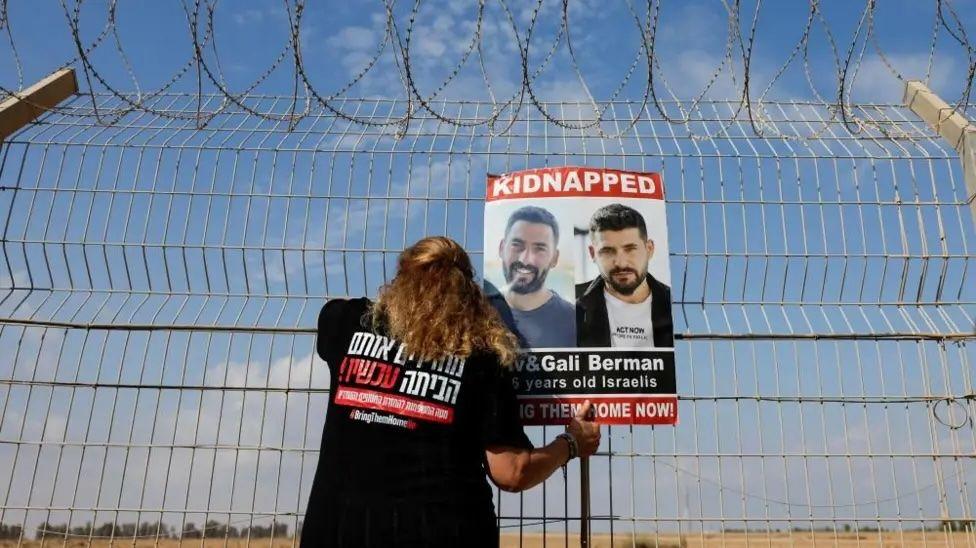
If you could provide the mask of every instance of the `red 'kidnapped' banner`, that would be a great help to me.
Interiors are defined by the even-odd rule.
[[[636,198],[664,200],[663,189],[660,175],[656,173],[639,173],[616,170],[579,167],[553,167],[527,170],[496,176],[489,175],[486,201],[491,201],[507,199],[563,197],[599,197]]]

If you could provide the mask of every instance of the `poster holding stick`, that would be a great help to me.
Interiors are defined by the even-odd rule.
[[[589,457],[582,457],[580,461],[581,506],[581,532],[580,536],[581,542],[581,548],[589,548],[590,544],[590,488]]]
[[[487,177],[484,241],[485,258],[484,271],[486,292],[519,338],[523,353],[515,365],[514,382],[524,425],[566,425],[587,399],[593,403],[593,419],[600,424],[675,425],[678,419],[664,183],[659,174],[570,166],[532,169]],[[589,462],[581,460],[581,540],[588,546],[589,522]]]

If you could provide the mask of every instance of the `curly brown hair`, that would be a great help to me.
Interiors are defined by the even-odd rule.
[[[476,282],[471,261],[461,245],[448,237],[436,236],[422,239],[403,251],[399,258],[397,274],[392,281],[382,287],[370,311],[374,328],[382,326],[395,338],[401,341],[417,359],[432,360],[452,355],[466,357],[479,350],[495,353],[502,364],[508,366],[514,362],[517,354],[517,339],[507,328]]]

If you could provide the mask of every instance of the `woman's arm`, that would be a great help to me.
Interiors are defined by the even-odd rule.
[[[528,449],[503,446],[491,446],[486,449],[486,457],[489,475],[494,483],[503,490],[511,492],[523,491],[543,482],[557,469],[570,460],[571,452],[570,442],[564,438],[558,438],[545,446],[537,449]],[[593,423],[587,418],[592,406],[588,399],[567,427],[566,432],[576,439],[580,457],[587,457],[593,454],[599,446],[600,440],[599,425]]]
[[[557,469],[569,460],[569,444],[560,438],[543,447],[536,449],[528,449],[500,446],[486,448],[486,455],[490,477],[495,484],[504,491],[513,492],[519,492],[530,488],[544,481]]]

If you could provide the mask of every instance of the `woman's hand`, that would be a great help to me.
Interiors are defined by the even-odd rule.
[[[486,448],[486,461],[489,475],[494,483],[503,490],[511,492],[519,492],[530,488],[544,481],[556,470],[565,464],[572,454],[568,440],[558,439],[541,448],[528,449],[504,446],[490,446]],[[592,405],[587,399],[565,430],[575,438],[579,457],[588,457],[595,453],[600,444],[600,428],[588,417],[592,409]]]
[[[599,446],[601,434],[599,425],[593,423],[590,415],[592,411],[592,403],[588,400],[586,400],[570,423],[566,426],[566,431],[576,439],[579,449],[579,457],[588,457],[595,453]]]

